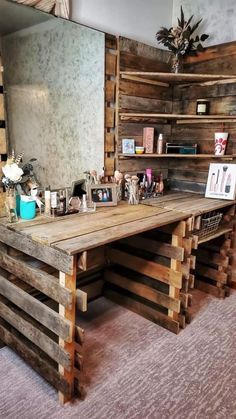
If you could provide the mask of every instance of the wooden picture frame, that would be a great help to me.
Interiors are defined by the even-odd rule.
[[[116,206],[117,204],[117,185],[112,183],[108,183],[106,184],[93,184],[88,186],[88,199],[96,204],[97,207],[108,206]]]

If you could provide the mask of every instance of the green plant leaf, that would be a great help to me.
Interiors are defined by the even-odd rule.
[[[187,28],[189,26],[192,20],[194,15],[192,15],[189,19],[186,24]]]
[[[201,41],[203,42],[210,36],[206,34],[202,34],[200,38]]]
[[[193,26],[191,29],[191,34],[193,34],[198,27],[202,21],[202,19],[201,19],[194,25]]]
[[[201,43],[199,43],[196,48],[197,50],[197,51],[201,52],[204,51],[204,48]]]
[[[185,19],[183,9],[181,5],[181,20],[180,24],[181,23],[180,25],[183,29],[184,27]]]

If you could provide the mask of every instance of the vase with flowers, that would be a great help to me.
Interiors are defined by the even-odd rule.
[[[32,188],[35,189],[38,185],[37,180],[33,172],[33,167],[31,163],[32,162],[37,160],[34,158],[30,159],[26,164],[22,165],[23,152],[15,156],[14,150],[7,160],[5,166],[2,167],[3,176],[1,180],[4,187],[6,193],[5,204],[6,211],[8,219],[11,223],[17,221],[17,215],[19,215],[19,203],[20,195],[30,195]]]
[[[162,44],[166,47],[173,53],[172,62],[172,66],[171,71],[175,73],[183,72],[183,57],[190,55],[197,55],[197,53],[204,50],[202,43],[210,36],[206,34],[198,35],[194,36],[194,34],[197,29],[202,21],[201,19],[192,25],[193,14],[187,21],[185,18],[183,10],[181,5],[181,15],[180,20],[178,17],[178,26],[169,28],[163,27],[156,33],[156,38],[159,44]]]
[[[20,154],[15,157],[14,151],[11,156],[9,156],[5,165],[2,169],[3,175],[2,182],[5,188],[6,192],[6,197],[5,204],[7,216],[9,221],[13,222],[17,221],[16,197],[16,186],[21,180],[24,173],[22,169],[19,167],[23,154]]]

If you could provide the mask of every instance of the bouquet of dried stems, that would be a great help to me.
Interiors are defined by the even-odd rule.
[[[198,35],[194,36],[193,34],[197,29],[202,21],[201,19],[191,26],[194,15],[192,15],[187,21],[185,18],[182,6],[181,7],[181,15],[180,20],[178,17],[178,26],[169,28],[163,27],[156,33],[156,38],[158,43],[162,44],[170,50],[174,54],[174,58],[178,61],[182,57],[188,55],[195,55],[199,52],[204,50],[202,43],[210,36],[206,34]],[[173,71],[178,73],[178,68],[174,68]]]

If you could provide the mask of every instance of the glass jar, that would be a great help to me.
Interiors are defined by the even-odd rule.
[[[208,100],[206,99],[197,99],[196,106],[196,114],[199,115],[209,115],[209,106],[210,104]]]
[[[18,220],[16,208],[16,192],[15,188],[6,188],[6,193],[5,202],[6,212],[8,220],[10,223],[15,222],[19,221]]]

